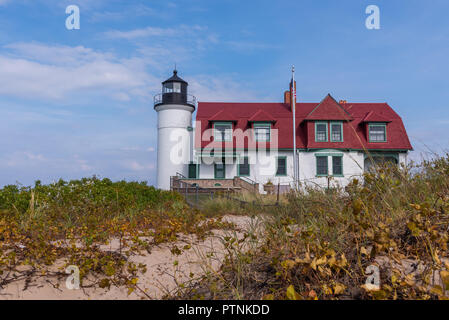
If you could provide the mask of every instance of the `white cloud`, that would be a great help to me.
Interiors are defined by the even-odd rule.
[[[28,167],[26,168],[38,167],[44,165],[49,165],[53,167],[69,167],[76,170],[83,171],[90,171],[94,169],[89,165],[87,160],[83,159],[80,159],[78,155],[76,155],[73,157],[64,159],[60,158],[46,157],[40,153],[36,153],[28,151],[18,151],[11,154],[0,160],[0,166],[4,165],[11,168],[21,168]]]
[[[75,171],[80,172],[83,174],[87,172],[89,173],[87,174],[93,174],[94,172],[94,167],[90,165],[88,160],[81,158],[78,154],[74,154],[76,155],[72,156],[67,159],[53,159],[51,160],[52,164],[56,165],[61,167],[70,166],[71,169]]]
[[[129,19],[129,17],[154,16],[156,15],[160,16],[162,12],[158,12],[154,9],[150,7],[144,5],[138,4],[140,5],[131,5],[126,7],[126,9],[119,11],[96,10],[91,13],[90,21],[94,22],[103,21],[118,21],[122,20]]]
[[[135,98],[151,100],[153,93],[159,92],[161,79],[160,73],[170,61],[180,62],[192,55],[194,51],[182,45],[168,49],[163,47],[155,46],[144,46],[137,50],[137,57],[121,58],[109,52],[103,52],[80,46],[73,47],[67,46],[53,46],[37,43],[13,43],[3,47],[5,52],[0,53],[0,94],[22,98],[61,101],[76,103],[83,99],[91,102],[93,97],[100,97],[121,102],[128,102]],[[227,76],[192,76],[190,82],[190,91],[197,96],[200,101],[244,101],[259,100],[256,95],[241,85],[238,81]],[[172,33],[166,29],[163,32]]]
[[[11,168],[15,167],[30,166],[28,167],[36,166],[48,161],[48,159],[41,154],[29,152],[30,151],[26,151],[24,152],[15,152],[5,157],[1,162],[2,163]]]
[[[4,46],[4,48],[10,51],[4,55],[11,58],[18,57],[36,62],[64,67],[69,65],[75,67],[81,66],[87,63],[105,60],[112,61],[117,60],[114,55],[106,52],[97,52],[92,49],[81,46],[72,47],[68,46],[54,46],[33,42],[28,43],[22,42],[9,44]]]
[[[45,161],[45,157],[43,155],[39,154],[34,154],[29,152],[25,152],[24,155],[29,159],[35,161]]]
[[[134,171],[138,171],[153,170],[155,167],[153,163],[150,163],[142,164],[134,160],[128,160],[123,163],[124,168],[130,170]]]
[[[271,49],[278,49],[279,47],[274,45],[265,43],[261,43],[246,41],[226,41],[224,44],[228,46],[230,49],[243,53],[252,53],[253,51]]]
[[[208,28],[196,25],[192,26],[182,25],[175,28],[169,28],[149,27],[127,31],[112,30],[112,31],[105,32],[105,36],[109,38],[120,39],[125,39],[130,40],[138,38],[159,37],[181,37],[189,35],[193,36],[201,32],[204,32]]]
[[[22,42],[5,45],[0,52],[0,94],[20,98],[50,100],[72,104],[82,101],[95,101],[94,97],[122,102],[129,102],[136,98],[146,101],[151,100],[153,94],[159,92],[161,80],[165,77],[160,75],[174,64],[186,65],[201,61],[200,56],[207,48],[221,44],[231,49],[247,51],[265,46],[252,43],[244,45],[237,42],[220,42],[219,37],[203,26],[195,25],[180,25],[167,28],[149,27],[127,31],[114,30],[99,34],[112,39],[122,39],[135,42],[137,49],[132,57],[123,58],[114,53],[96,50],[82,46],[49,45],[35,42],[29,43]],[[232,101],[239,100],[247,101],[257,99],[254,95],[232,78],[197,76],[193,75],[190,89],[201,101],[208,100]]]
[[[189,87],[190,93],[196,96],[199,101],[237,102],[238,101],[244,102],[257,101],[263,101],[264,99],[259,96],[254,92],[234,79],[233,77],[224,75],[218,76],[199,75],[192,78],[189,82]]]
[[[150,26],[145,28],[135,29],[126,31],[120,30],[113,30],[105,32],[99,35],[101,39],[105,38],[128,41],[132,43],[137,47],[136,52],[153,68],[160,70],[168,65],[174,65],[175,62],[180,63],[191,63],[196,60],[200,60],[200,56],[208,49],[219,44],[219,37],[214,33],[209,31],[207,27],[196,25],[178,25],[178,26],[163,28]]]
[[[155,148],[153,147],[144,148],[140,147],[124,147],[120,148],[121,151],[132,152],[154,152],[155,150]]]
[[[40,98],[56,100],[67,99],[77,94],[90,95],[106,95],[111,98],[121,101],[128,101],[135,96],[149,98],[149,88],[158,88],[160,80],[153,77],[145,71],[146,65],[145,61],[139,58],[121,59],[109,53],[98,52],[81,46],[74,47],[62,46],[48,46],[43,44],[29,43],[16,43],[5,46],[9,51],[5,54],[0,55],[0,94],[25,98]]]
[[[138,38],[157,36],[172,36],[176,35],[176,30],[171,28],[162,28],[152,27],[148,27],[143,29],[137,29],[129,31],[123,31],[115,30],[106,32],[105,35],[106,37],[116,39],[129,39],[127,40]]]
[[[94,168],[89,165],[87,160],[78,159],[76,162],[78,165],[80,170],[83,171],[92,171],[93,169]]]

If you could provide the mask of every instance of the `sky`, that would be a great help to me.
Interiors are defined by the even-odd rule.
[[[189,82],[189,92],[202,101],[280,102],[291,78],[291,66],[295,64],[298,96],[300,102],[319,102],[330,92],[336,99],[351,102],[388,102],[402,118],[414,148],[410,158],[418,159],[449,150],[448,128],[449,122],[449,2],[445,0],[420,1],[414,0],[293,0],[289,1],[196,0],[163,1],[157,0],[0,0],[0,186],[18,183],[31,186],[36,179],[48,183],[62,178],[66,180],[96,175],[114,180],[139,180],[154,184],[156,179],[157,115],[153,108],[153,96],[161,91],[161,82],[171,76],[175,63],[181,77]],[[80,8],[80,29],[68,30],[66,26],[66,8],[71,4]],[[365,21],[369,15],[365,11],[369,4],[380,8],[380,29],[366,29]]]

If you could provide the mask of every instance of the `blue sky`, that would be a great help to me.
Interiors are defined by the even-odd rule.
[[[449,2],[445,0],[422,1],[412,0],[365,1],[347,0],[284,1],[196,0],[167,1],[151,0],[0,0],[0,185],[19,183],[30,186],[37,178],[47,183],[59,178],[70,179],[94,175],[116,179],[155,181],[156,157],[156,116],[152,104],[153,95],[160,91],[160,82],[169,77],[176,62],[181,76],[190,83],[190,91],[201,101],[280,101],[289,82],[291,65],[295,64],[299,100],[306,102],[319,102],[327,93],[350,102],[388,102],[402,117],[415,150],[413,157],[417,159],[428,154],[429,149],[436,152],[448,151],[449,103]],[[372,3],[380,8],[381,30],[368,30],[365,26],[365,8]],[[79,5],[81,17],[81,30],[66,30],[66,6]]]

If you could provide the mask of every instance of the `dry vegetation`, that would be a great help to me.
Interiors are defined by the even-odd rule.
[[[194,235],[205,240],[215,229],[230,230],[221,234],[221,252],[209,253],[204,258],[204,272],[179,285],[178,289],[167,294],[168,299],[428,299],[447,299],[449,295],[449,155],[441,158],[405,168],[384,167],[359,179],[355,179],[344,189],[317,190],[309,189],[281,198],[279,205],[273,206],[275,198],[245,195],[246,204],[223,197],[204,201],[201,211],[189,208],[179,194],[159,191],[142,183],[114,182],[92,178],[69,182],[61,181],[44,187],[38,181],[34,187],[8,186],[0,190],[0,289],[13,282],[37,276],[58,276],[49,267],[59,263],[62,275],[67,265],[79,265],[82,279],[94,275],[96,280],[92,283],[81,285],[100,287],[106,290],[112,286],[128,288],[129,292],[140,291],[138,278],[146,273],[146,265],[133,263],[129,256],[151,251],[155,245],[168,242],[173,243],[172,255],[176,258],[189,249],[174,245],[184,233]],[[263,223],[239,232],[232,231],[232,224],[223,222],[220,217],[225,214],[257,215]],[[376,288],[367,280],[371,266],[379,267],[380,274],[380,287]],[[111,241],[119,241],[119,247],[111,252],[101,248]],[[220,260],[217,268],[210,268],[211,256]]]
[[[188,207],[181,196],[175,193],[160,191],[143,183],[127,182],[112,182],[107,179],[100,180],[94,177],[70,182],[62,181],[49,185],[41,185],[39,181],[32,187],[7,186],[0,190],[0,290],[11,283],[25,280],[24,291],[33,277],[66,277],[65,268],[71,264],[79,267],[82,287],[90,286],[106,288],[113,286],[127,286],[129,294],[135,290],[140,290],[146,295],[138,285],[138,276],[146,273],[146,265],[133,263],[128,257],[145,252],[150,252],[153,247],[165,242],[175,242],[181,234],[193,234],[200,238],[206,237],[212,229],[227,228],[231,226],[218,219],[208,219],[201,213]],[[120,242],[115,250],[103,250],[111,241]],[[89,275],[94,275],[95,281],[86,285],[83,281]],[[59,265],[59,271],[51,271],[53,265]]]
[[[449,211],[449,154],[445,157],[404,168],[383,167],[372,173],[365,174],[363,181],[355,179],[346,189],[314,190],[289,195],[287,204],[270,210],[271,214],[265,218],[264,235],[248,232],[243,239],[228,237],[222,240],[226,243],[228,254],[219,272],[205,275],[201,281],[182,288],[173,298],[202,299],[431,299],[447,299],[449,295],[449,253],[448,249]],[[376,288],[368,281],[370,266],[377,266],[380,272],[380,288]],[[220,211],[220,206],[227,210],[245,211],[224,200],[215,203],[214,211]],[[256,237],[257,246],[242,246],[245,241]]]

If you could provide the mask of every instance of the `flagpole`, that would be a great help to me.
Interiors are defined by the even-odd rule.
[[[295,77],[295,68],[293,64],[292,69],[292,99],[292,103],[293,123],[293,150],[294,156],[293,154],[294,168],[294,184],[296,191],[297,189],[297,180],[298,170],[297,165],[296,144],[296,98]]]

